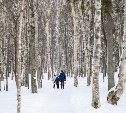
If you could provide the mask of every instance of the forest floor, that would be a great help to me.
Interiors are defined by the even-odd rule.
[[[97,109],[95,109],[91,106],[92,98],[92,87],[86,85],[86,78],[77,77],[79,82],[78,87],[74,87],[73,84],[73,78],[68,78],[67,76],[67,80],[65,85],[65,89],[61,89],[53,88],[53,85],[51,80],[47,80],[47,74],[45,74],[45,79],[43,79],[43,88],[38,90],[38,93],[34,94],[31,93],[31,90],[24,87],[22,87],[22,91],[21,98],[22,99],[21,106],[21,113],[126,113],[126,91],[124,91],[124,93],[118,103],[118,105],[112,105],[108,104],[106,100],[108,91],[107,90],[107,77],[105,78],[105,82],[103,82],[102,77],[102,73],[100,76],[100,99],[101,107]],[[4,91],[2,85],[2,90],[0,93],[0,113],[16,113],[17,111],[17,104],[16,95],[17,97],[16,91],[17,93],[16,88],[14,80],[9,80],[9,91]],[[118,80],[117,73],[115,77],[116,79],[116,84]]]

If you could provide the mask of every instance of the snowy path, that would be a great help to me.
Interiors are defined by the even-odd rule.
[[[43,89],[39,90],[39,93],[37,94],[29,94],[33,96],[29,97],[27,94],[23,96],[22,94],[22,100],[25,100],[22,102],[24,106],[22,106],[22,111],[26,113],[57,113],[57,112],[60,113],[79,113],[78,109],[78,105],[77,107],[76,104],[77,102],[77,104],[81,103],[79,99],[82,99],[82,97],[77,97],[79,98],[75,97],[78,95],[73,93],[75,93],[74,91],[76,88],[74,90],[73,84],[65,84],[65,89],[55,89],[57,88],[53,89],[52,86],[52,82],[47,80],[44,80],[45,83],[43,83]],[[28,102],[28,97],[33,99],[32,100],[31,103],[27,103],[30,101],[30,98]],[[26,111],[26,107],[28,107],[30,108],[27,108],[27,112]],[[70,87],[73,88],[71,91]],[[48,87],[46,86],[48,83]],[[80,94],[79,91],[78,93]],[[32,108],[31,110],[29,109]],[[76,102],[75,104],[75,100]],[[23,93],[24,95],[24,92]],[[83,99],[84,101],[84,98]],[[26,105],[28,106],[25,106]]]
[[[22,113],[126,113],[126,99],[125,94],[126,96],[126,90],[124,93],[117,106],[113,106],[109,104],[106,102],[107,90],[107,84],[106,82],[102,82],[102,78],[101,76],[100,83],[100,98],[101,106],[100,108],[96,110],[97,109],[92,108],[91,104],[92,94],[92,88],[91,86],[89,87],[86,86],[86,78],[79,78],[79,84],[77,88],[75,87],[73,87],[73,78],[67,78],[67,82],[65,85],[65,89],[53,89],[52,87],[52,83],[51,79],[50,81],[46,79],[43,80],[43,88],[38,90],[38,93],[36,94],[32,94],[27,88],[23,87],[22,88],[22,110],[21,108]],[[0,113],[16,113],[17,102],[16,99],[16,91],[15,82],[13,81],[9,81],[9,92],[4,91],[0,92]],[[107,82],[107,77],[106,80]]]

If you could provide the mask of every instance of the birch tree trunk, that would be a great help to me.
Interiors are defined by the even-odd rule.
[[[90,13],[90,3],[89,5],[90,1],[88,0],[86,0],[82,2],[82,6],[84,3],[84,7],[86,7],[85,11],[84,12],[84,17],[81,18],[84,18],[83,22],[84,20],[83,24],[84,22],[84,35],[83,33],[84,37],[84,47],[85,55],[84,59],[85,65],[84,63],[85,67],[85,72],[86,70],[85,75],[86,77],[87,75],[87,86],[90,86],[91,80],[90,72],[91,74],[90,69],[91,71],[90,66],[90,56],[89,58],[90,52],[89,54],[90,50],[89,51],[90,47],[89,49],[90,45],[89,47],[90,41],[90,19],[89,21]]]
[[[104,29],[103,27],[103,33],[105,36],[104,35],[105,39],[106,41],[107,39],[106,47],[107,45],[107,67],[108,83],[108,90],[109,90],[115,86],[114,77],[114,73],[115,69],[114,71],[113,55],[114,51],[113,52],[114,48],[113,46],[114,42],[113,33],[113,29],[115,29],[114,20],[112,19],[112,15],[111,17],[113,11],[111,10],[113,10],[112,7],[112,2],[114,1],[110,0],[107,0],[107,2],[103,0],[102,3],[103,4],[102,7],[103,11],[102,9],[103,14],[102,12],[103,17],[102,15],[102,21],[104,18],[103,25]],[[105,29],[105,34],[104,32]]]
[[[3,89],[1,87],[2,76],[4,75],[2,73],[3,56],[2,56],[2,35],[4,35],[2,34],[2,29],[0,29],[0,92]],[[0,25],[1,27],[5,27],[3,26],[4,24],[3,24],[4,23],[4,14],[2,9],[3,7],[0,8],[1,12],[0,12]],[[0,3],[1,3],[2,1]],[[3,24],[3,25],[2,25]]]
[[[93,76],[92,91],[92,105],[94,108],[98,108],[100,107],[100,103],[99,88],[99,75],[100,61],[100,57],[101,41],[101,0],[95,0],[95,10],[96,8],[95,13],[95,23],[94,34],[95,32],[94,44],[93,59]]]
[[[30,48],[29,46],[30,52],[30,66],[31,80],[31,87],[32,93],[37,93],[37,81],[36,70],[35,63],[36,65],[35,58],[35,22],[34,18],[35,20],[34,15],[35,17],[34,10],[34,6],[33,2],[35,1],[31,0],[30,3],[30,12],[31,10],[30,14],[31,12],[30,17],[30,23],[31,31],[30,44]]]
[[[78,83],[78,77],[77,79],[78,73],[78,62],[77,57],[78,43],[78,38],[77,34],[78,36],[77,31],[77,27],[76,18],[75,5],[73,2],[73,0],[71,4],[72,12],[73,19],[74,29],[74,86],[77,87]]]
[[[108,12],[108,13],[106,13],[106,19],[105,26],[104,24],[106,34],[107,42],[107,67],[108,81],[108,90],[109,90],[115,86],[114,77],[114,71],[113,56],[113,32],[114,24],[113,20],[111,16],[111,14],[107,14],[110,13],[112,12]],[[111,0],[108,0],[109,3],[110,1],[110,7],[112,3],[111,4]]]
[[[59,16],[60,18],[60,8],[59,4],[60,6],[59,0],[57,0],[57,11],[56,22],[56,26],[57,38],[56,42],[57,54],[57,63],[56,61],[57,67],[56,66],[57,71],[56,69],[56,74],[59,75],[61,67],[60,66],[60,35],[59,31],[60,23]]]
[[[38,31],[39,33],[38,24],[38,15],[39,17],[38,12],[38,0],[34,0],[34,9],[35,13],[34,11],[35,15],[35,53],[36,63],[36,67],[35,65],[37,73],[38,89],[39,88],[41,88],[41,81],[42,83],[40,72],[40,59],[39,55],[40,57],[39,52],[39,44],[38,37],[39,39]]]
[[[47,41],[47,52],[48,56],[47,63],[48,77],[48,81],[51,77],[51,60],[50,51],[51,53],[50,48],[50,30],[48,29],[50,29],[49,25],[49,21],[48,19],[46,23],[46,27]]]
[[[113,104],[113,105],[116,104],[117,106],[117,101],[120,99],[122,94],[123,94],[125,86],[126,78],[126,69],[125,71],[126,63],[126,0],[125,0],[125,4],[124,15],[124,31],[122,43],[122,49],[121,62],[119,70],[119,80],[117,85],[115,89],[115,90],[110,91],[108,94],[107,99],[108,103]]]
[[[30,61],[29,56],[29,39],[30,33],[29,20],[30,17],[29,12],[29,2],[28,4],[26,0],[26,14],[25,14],[27,18],[25,18],[26,23],[25,21],[26,24],[25,25],[26,28],[25,33],[26,37],[25,35],[25,45],[24,58],[25,56],[24,60],[24,64],[25,68],[24,66],[25,70],[24,68],[25,82],[25,87],[28,87],[29,90],[29,59]]]
[[[51,34],[50,25],[51,27],[50,22],[51,24],[50,19],[51,8],[51,4],[48,0],[48,4],[46,14],[46,24],[45,28],[47,40],[47,67],[48,77],[48,81],[51,77],[51,71],[52,73],[51,68],[51,47],[50,49],[51,45]]]
[[[18,45],[17,56],[17,65],[18,63],[17,67],[18,66],[17,70],[18,68],[17,72],[18,76],[17,77],[17,101],[18,99],[17,108],[17,113],[21,113],[21,39],[22,35],[23,23],[23,16],[24,4],[24,0],[22,0],[21,3],[20,15],[19,20],[19,33],[17,45]]]
[[[4,59],[5,57],[4,62],[5,60],[4,70],[6,81],[6,88],[5,86],[7,92],[8,90],[8,72],[7,74],[8,69],[7,64],[8,66],[7,61],[7,59],[8,47],[5,49],[7,51],[4,51]],[[5,18],[6,25],[5,23],[6,28],[5,28],[7,33],[11,32],[10,31],[10,23],[11,23],[10,19],[10,15],[8,11],[9,10],[7,10],[6,15],[6,20]],[[7,40],[9,33],[6,37],[5,35],[4,44],[4,46],[5,48],[7,43],[8,45],[7,41],[8,43],[8,38]],[[8,9],[9,5],[7,3],[7,7]]]

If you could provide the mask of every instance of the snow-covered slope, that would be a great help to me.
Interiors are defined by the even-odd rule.
[[[106,100],[107,94],[107,78],[105,78],[105,82],[103,82],[102,77],[102,75],[100,75],[100,98],[101,106],[99,109],[95,109],[91,106],[92,98],[92,88],[90,85],[89,88],[86,84],[86,78],[83,78],[79,77],[79,83],[78,87],[74,87],[73,84],[73,78],[67,78],[66,84],[65,85],[65,89],[53,89],[52,87],[53,85],[51,80],[47,80],[46,76],[48,76],[45,73],[45,79],[43,79],[43,88],[38,90],[38,93],[36,94],[32,94],[30,90],[24,87],[22,87],[22,107],[21,112],[24,113],[126,113],[126,90],[119,101],[117,106],[115,106],[108,104]],[[14,80],[9,80],[9,91],[7,92],[3,90],[0,93],[0,113],[15,113],[17,112],[16,107],[17,109],[16,91],[16,88]],[[117,81],[117,75],[116,77],[116,83]]]

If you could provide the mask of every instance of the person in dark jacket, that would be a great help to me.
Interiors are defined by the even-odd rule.
[[[59,77],[56,77],[55,82],[57,86],[57,89],[59,89]]]
[[[61,89],[64,89],[64,81],[66,81],[66,76],[64,72],[63,71],[62,69],[61,72],[59,76],[59,79],[61,83]]]
[[[52,80],[53,82],[53,88],[55,88],[55,81],[57,77],[56,76],[55,74]]]
[[[52,80],[53,82],[53,88],[55,88],[55,83],[57,87],[58,90],[59,88],[59,77],[55,75],[54,76]]]

